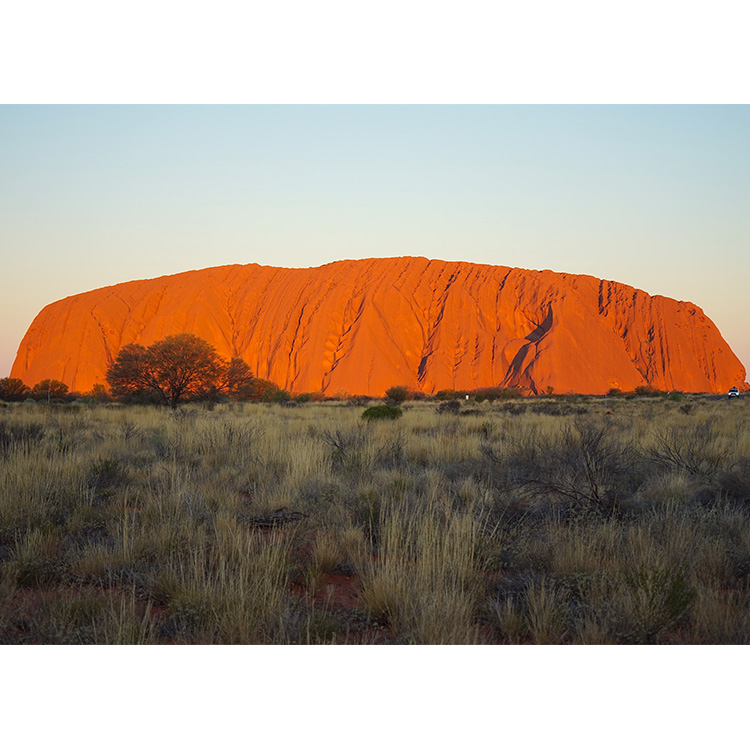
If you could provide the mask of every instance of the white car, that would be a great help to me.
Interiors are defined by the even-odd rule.
[[[737,387],[733,387],[731,388],[730,388],[727,395],[730,398],[739,396],[739,391]]]

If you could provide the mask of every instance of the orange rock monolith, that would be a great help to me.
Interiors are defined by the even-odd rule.
[[[396,383],[429,394],[441,389],[466,390],[492,386],[519,386],[536,392],[605,394],[611,387],[629,391],[640,385],[692,392],[723,392],[733,385],[746,389],[745,370],[710,319],[694,304],[648,294],[627,285],[588,276],[410,257],[338,261],[317,268],[287,269],[254,265],[217,267],[146,280],[128,282],[76,295],[47,305],[36,317],[22,341],[10,375],[32,385],[45,378],[59,379],[77,392],[105,382],[106,369],[123,345],[133,342],[148,345],[172,333],[189,332],[208,340],[224,358],[241,356],[256,374],[290,391],[379,395]]]

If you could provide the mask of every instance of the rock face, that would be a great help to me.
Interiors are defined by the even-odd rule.
[[[448,388],[460,390],[492,386],[521,386],[537,392],[605,394],[611,387],[629,391],[645,383],[659,389],[698,392],[724,392],[733,385],[746,389],[744,368],[714,325],[695,304],[649,294],[625,285],[588,276],[409,257],[342,261],[311,269],[283,269],[252,264],[217,267],[147,280],[129,282],[76,295],[50,304],[40,312],[22,340],[11,374],[31,385],[47,377],[62,380],[73,390],[84,391],[104,381],[107,368],[123,345],[133,342],[146,346],[172,333],[191,332],[211,342],[223,357],[242,356],[257,377],[268,379],[290,391],[382,395],[389,386],[400,384],[429,393]]]

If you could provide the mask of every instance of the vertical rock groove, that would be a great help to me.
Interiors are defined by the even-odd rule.
[[[404,257],[339,261],[316,268],[286,269],[248,264],[214,268],[116,285],[69,297],[46,306],[33,321],[21,343],[11,374],[31,385],[45,378],[57,378],[80,392],[105,381],[106,368],[123,345],[133,342],[147,345],[172,333],[191,332],[209,341],[223,357],[241,356],[256,374],[295,392],[317,391],[380,395],[391,385],[400,384],[429,393],[446,388],[467,389],[512,384],[540,393],[552,387],[555,392],[606,393],[611,387],[629,390],[647,383],[658,389],[719,392],[733,385],[745,388],[745,370],[712,322],[692,303],[654,296],[620,283],[585,276],[485,265]]]

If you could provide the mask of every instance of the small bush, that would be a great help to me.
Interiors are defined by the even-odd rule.
[[[455,399],[458,394],[455,390],[449,389],[445,389],[438,391],[435,395],[435,400],[445,401]]]
[[[645,456],[652,463],[664,469],[672,471],[685,471],[693,476],[706,477],[713,477],[723,465],[727,463],[729,457],[727,447],[716,440],[717,427],[713,418],[705,421],[684,426],[669,425],[654,436],[654,444]]]
[[[367,406],[371,400],[368,396],[352,396],[347,399],[347,403],[350,405],[360,407]]]
[[[485,399],[491,403],[498,399],[503,400],[520,398],[524,395],[519,387],[510,387],[506,388],[500,387],[489,387],[476,390],[473,393],[475,399],[481,396],[483,400]]]
[[[363,413],[361,417],[367,421],[378,420],[394,420],[399,418],[403,415],[403,411],[399,407],[389,404],[383,404],[368,408]]]
[[[394,386],[386,390],[385,394],[387,402],[394,405],[398,405],[404,402],[409,396],[409,390],[404,386]]]
[[[634,391],[635,395],[639,396],[654,397],[658,397],[664,395],[662,391],[654,388],[650,385],[641,385],[636,387]]]
[[[462,406],[458,400],[450,400],[442,403],[438,406],[437,411],[440,414],[458,414]]]

